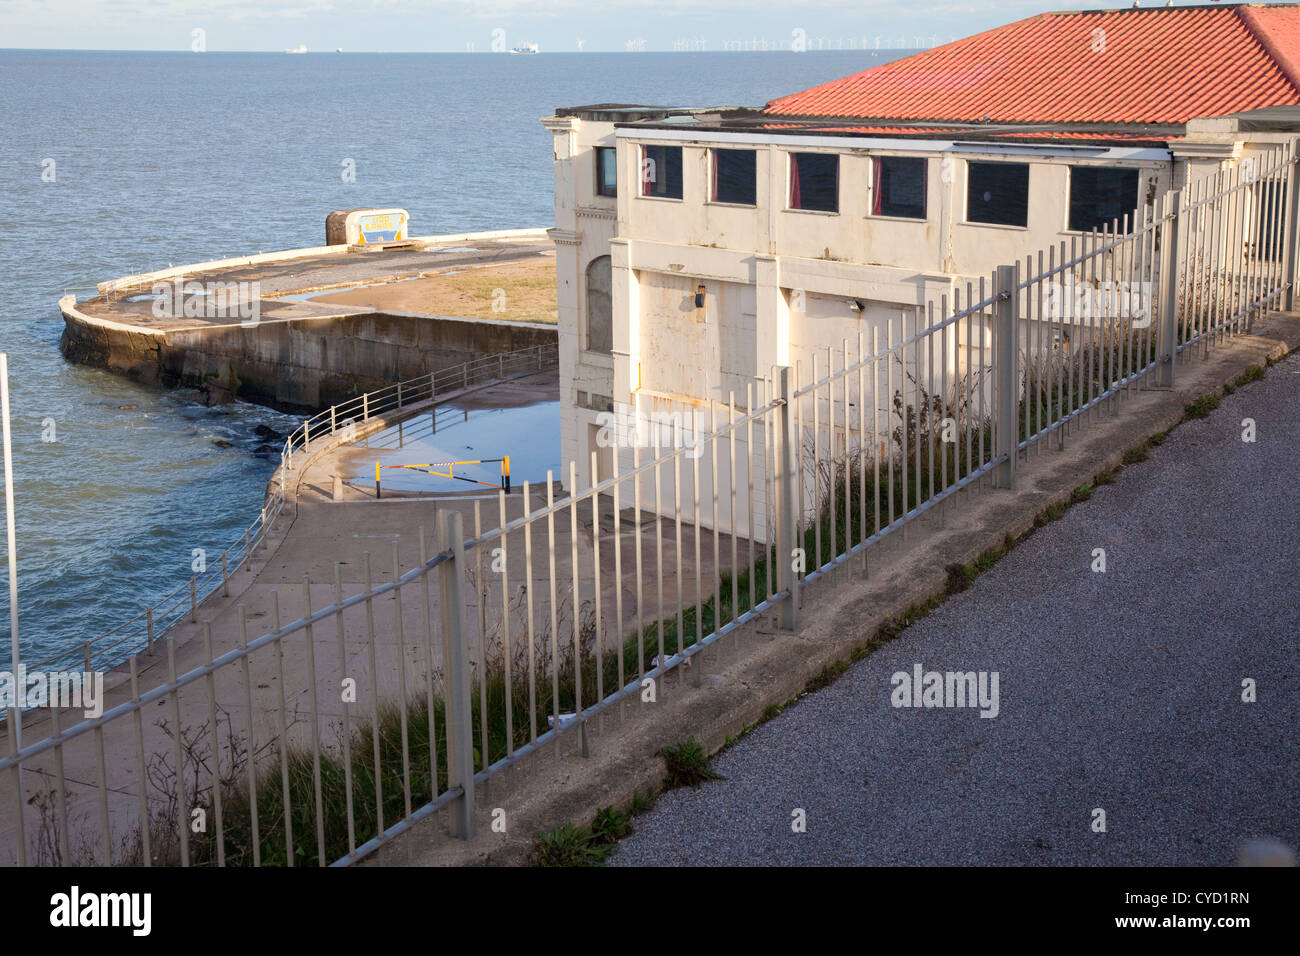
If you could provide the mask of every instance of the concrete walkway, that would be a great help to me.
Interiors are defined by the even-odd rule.
[[[988,573],[833,683],[761,726],[713,761],[726,780],[664,794],[620,847],[617,865],[1079,865],[1231,865],[1245,840],[1268,835],[1300,848],[1300,580],[1300,484],[1294,479],[1300,462],[1300,359],[1293,355],[1226,399],[1210,417],[1181,425],[1150,456],[1018,546]],[[891,707],[891,674],[924,670],[999,672],[999,716],[983,720],[976,709]],[[1245,418],[1256,421],[1258,442],[1242,442]],[[794,810],[806,811],[806,833],[792,832]],[[1243,703],[1243,680],[1257,685],[1257,701]],[[1106,551],[1106,572],[1092,570],[1097,547]],[[1095,810],[1105,810],[1105,832],[1094,832]]]
[[[141,692],[168,683],[168,644],[175,645],[177,675],[209,662],[205,640],[209,627],[214,656],[238,648],[242,631],[251,640],[305,616],[308,578],[314,610],[390,580],[419,563],[422,533],[427,553],[433,553],[438,510],[460,510],[469,535],[480,520],[484,531],[499,527],[498,498],[492,492],[374,499],[373,486],[346,486],[341,500],[333,500],[332,475],[365,473],[377,452],[365,439],[325,451],[287,477],[285,513],[250,567],[233,574],[228,597],[219,590],[199,605],[196,623],[178,623],[151,654],[137,656]],[[280,643],[282,662],[272,646],[250,654],[247,673],[233,665],[216,672],[212,686],[222,764],[229,766],[231,733],[242,751],[250,727],[255,749],[264,748],[283,731],[293,746],[310,747],[314,713],[326,748],[337,747],[344,713],[340,690],[344,677],[357,682],[351,721],[371,719],[379,703],[422,697],[430,679],[439,680],[443,654],[433,631],[441,613],[437,588],[412,584],[339,614],[334,623],[291,633]],[[106,805],[113,827],[113,855],[138,822],[139,754],[144,752],[146,791],[154,803],[161,797],[157,783],[174,763],[171,729],[178,722],[203,753],[211,750],[208,689],[201,680],[179,692],[174,718],[170,695],[145,711],[138,740],[130,719],[104,724]],[[82,734],[63,747],[61,756],[49,751],[24,765],[25,829],[31,862],[51,860],[37,845],[55,832],[54,794],[60,756],[67,785],[71,858],[85,864],[101,861],[98,756],[94,734]],[[567,511],[555,523],[555,571],[560,647],[567,646],[572,623],[573,566],[576,555],[583,595],[582,620],[593,618],[591,569],[594,537],[601,543],[602,629],[617,632],[613,551],[621,548],[625,568],[633,567],[635,524],[626,516],[616,540],[608,503],[603,501],[598,530],[594,531],[590,503],[580,508],[575,542]],[[472,667],[497,652],[508,598],[516,669],[527,656],[526,620],[522,618],[525,542],[518,530],[510,536],[507,561],[511,591],[503,595],[500,575],[472,569],[466,578],[480,582],[482,597],[467,587],[467,626],[479,636],[470,637]],[[462,409],[522,407],[559,398],[553,369],[439,398]],[[541,681],[547,677],[550,606],[543,525],[533,553],[535,641]],[[682,533],[681,575],[668,590],[667,615],[696,602],[695,541],[689,526]],[[12,775],[0,773],[0,865],[16,861],[17,826]],[[679,565],[673,537],[655,538],[652,517],[642,514],[644,561],[651,568],[660,547],[665,568]],[[122,665],[106,675],[105,711],[132,698],[127,668]],[[22,737],[27,746],[53,734],[52,711],[45,709],[25,714]],[[712,585],[713,534],[705,533],[700,539],[700,580]],[[507,500],[508,521],[521,516],[526,506],[518,482]],[[545,505],[545,482],[532,482],[530,511]],[[402,413],[408,422],[427,418],[432,407],[423,402]],[[64,730],[81,721],[80,712],[61,712]],[[8,753],[8,727],[0,728],[0,753]],[[636,620],[630,600],[624,613],[625,628]],[[556,475],[556,501],[569,495]],[[731,539],[721,536],[724,555]]]

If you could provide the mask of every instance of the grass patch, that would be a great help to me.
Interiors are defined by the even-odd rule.
[[[632,829],[628,815],[612,807],[605,807],[598,811],[591,827],[592,838],[596,843],[612,844],[630,834]]]
[[[616,848],[613,842],[598,839],[591,827],[576,827],[565,825],[538,836],[534,845],[535,863],[541,867],[575,867],[603,865]]]
[[[578,827],[567,824],[535,837],[533,858],[536,865],[543,867],[568,867],[601,866],[615,850],[617,842],[631,833],[632,828],[628,815],[612,807],[604,807],[598,811],[591,825]],[[653,801],[638,793],[633,796],[631,813],[639,813],[649,809]]]
[[[665,790],[687,786],[697,788],[705,781],[725,779],[711,768],[708,757],[703,746],[692,736],[682,743],[664,748],[661,752],[667,766],[667,772],[664,786]]]
[[[1230,394],[1236,389],[1263,378],[1265,374],[1265,367],[1257,365],[1253,365],[1249,367],[1229,385],[1226,385],[1224,389],[1225,393]]]
[[[1183,421],[1208,417],[1221,404],[1221,398],[1219,394],[1208,394],[1202,396],[1185,406]]]

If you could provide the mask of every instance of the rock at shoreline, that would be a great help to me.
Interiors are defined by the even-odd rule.
[[[281,440],[285,437],[284,434],[264,424],[258,424],[253,430],[254,435],[259,438],[266,440]]]

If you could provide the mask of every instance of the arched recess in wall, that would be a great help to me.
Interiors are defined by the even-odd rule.
[[[606,255],[591,260],[586,271],[586,317],[587,336],[586,347],[589,351],[608,353],[612,351],[612,273],[610,256]]]

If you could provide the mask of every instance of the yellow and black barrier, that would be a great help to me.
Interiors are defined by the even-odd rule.
[[[454,479],[491,487],[499,487],[507,493],[511,492],[510,467],[509,455],[502,458],[448,461],[431,463],[388,465],[382,465],[377,461],[375,465],[376,499],[382,498],[381,469],[403,469],[423,472],[432,476]],[[456,474],[453,469],[459,465],[485,464],[486,463],[500,463],[501,469],[500,485]],[[446,472],[435,469],[446,468]]]

